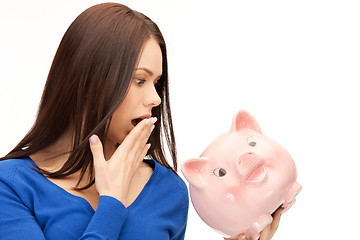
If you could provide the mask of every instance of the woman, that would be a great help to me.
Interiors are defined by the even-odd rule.
[[[169,102],[166,46],[160,30],[149,18],[120,4],[108,3],[94,6],[86,10],[76,18],[63,37],[53,61],[43,93],[36,120],[31,130],[10,153],[0,159],[0,200],[2,210],[0,214],[0,237],[4,239],[184,239],[188,205],[188,195],[185,183],[176,174],[177,166],[176,149]],[[164,141],[167,143],[172,160],[171,164],[166,161],[163,145]],[[272,235],[275,230],[268,230]]]

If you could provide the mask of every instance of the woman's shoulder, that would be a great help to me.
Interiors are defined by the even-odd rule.
[[[34,166],[33,163],[33,162],[30,158],[26,157],[22,158],[10,159],[1,160],[0,163],[0,171],[7,169],[14,168],[20,168],[24,167],[27,168],[30,166]]]
[[[153,201],[163,206],[167,206],[164,211],[172,212],[178,214],[181,221],[186,220],[188,210],[189,202],[189,196],[187,186],[182,178],[177,174],[170,169],[162,165],[158,161],[152,160],[154,162],[155,166],[153,174],[148,183],[151,189],[152,195],[156,201]]]
[[[25,177],[29,175],[28,173],[34,172],[32,168],[35,168],[35,166],[30,158],[20,158],[18,159],[11,159],[1,160],[0,163],[0,180],[5,181],[10,181],[10,182],[14,181],[15,176],[18,176]],[[32,175],[31,173],[30,176]]]
[[[181,190],[187,194],[187,187],[183,179],[177,174],[170,169],[164,166],[155,160],[151,159],[152,160],[149,160],[154,162],[154,179],[156,179],[161,182],[168,187],[173,188],[175,187],[177,190]]]

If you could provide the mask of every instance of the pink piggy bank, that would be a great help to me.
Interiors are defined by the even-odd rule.
[[[261,231],[273,220],[271,215],[281,204],[285,212],[295,203],[295,197],[300,191],[302,187],[296,180],[296,169],[295,164],[288,152],[280,145],[269,138],[263,135],[257,122],[250,114],[244,111],[239,111],[234,118],[231,129],[214,140],[205,150],[199,158],[190,159],[182,163],[182,171],[189,184],[190,194],[193,205],[198,214],[206,224],[221,233],[226,237],[236,238],[239,234],[244,233],[249,240],[257,240]]]

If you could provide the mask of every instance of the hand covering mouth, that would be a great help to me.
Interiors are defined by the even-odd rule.
[[[139,118],[138,118],[131,120],[131,122],[134,127],[144,119],[147,119],[151,117],[141,117]]]

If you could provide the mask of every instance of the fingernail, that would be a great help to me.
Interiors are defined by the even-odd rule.
[[[151,118],[151,123],[153,123],[153,124],[158,120],[156,119],[158,118],[155,117]]]
[[[95,144],[97,141],[97,137],[94,135],[92,135],[89,139],[91,144]]]
[[[151,143],[147,143],[149,144],[146,144],[147,149],[150,149],[151,145]]]

